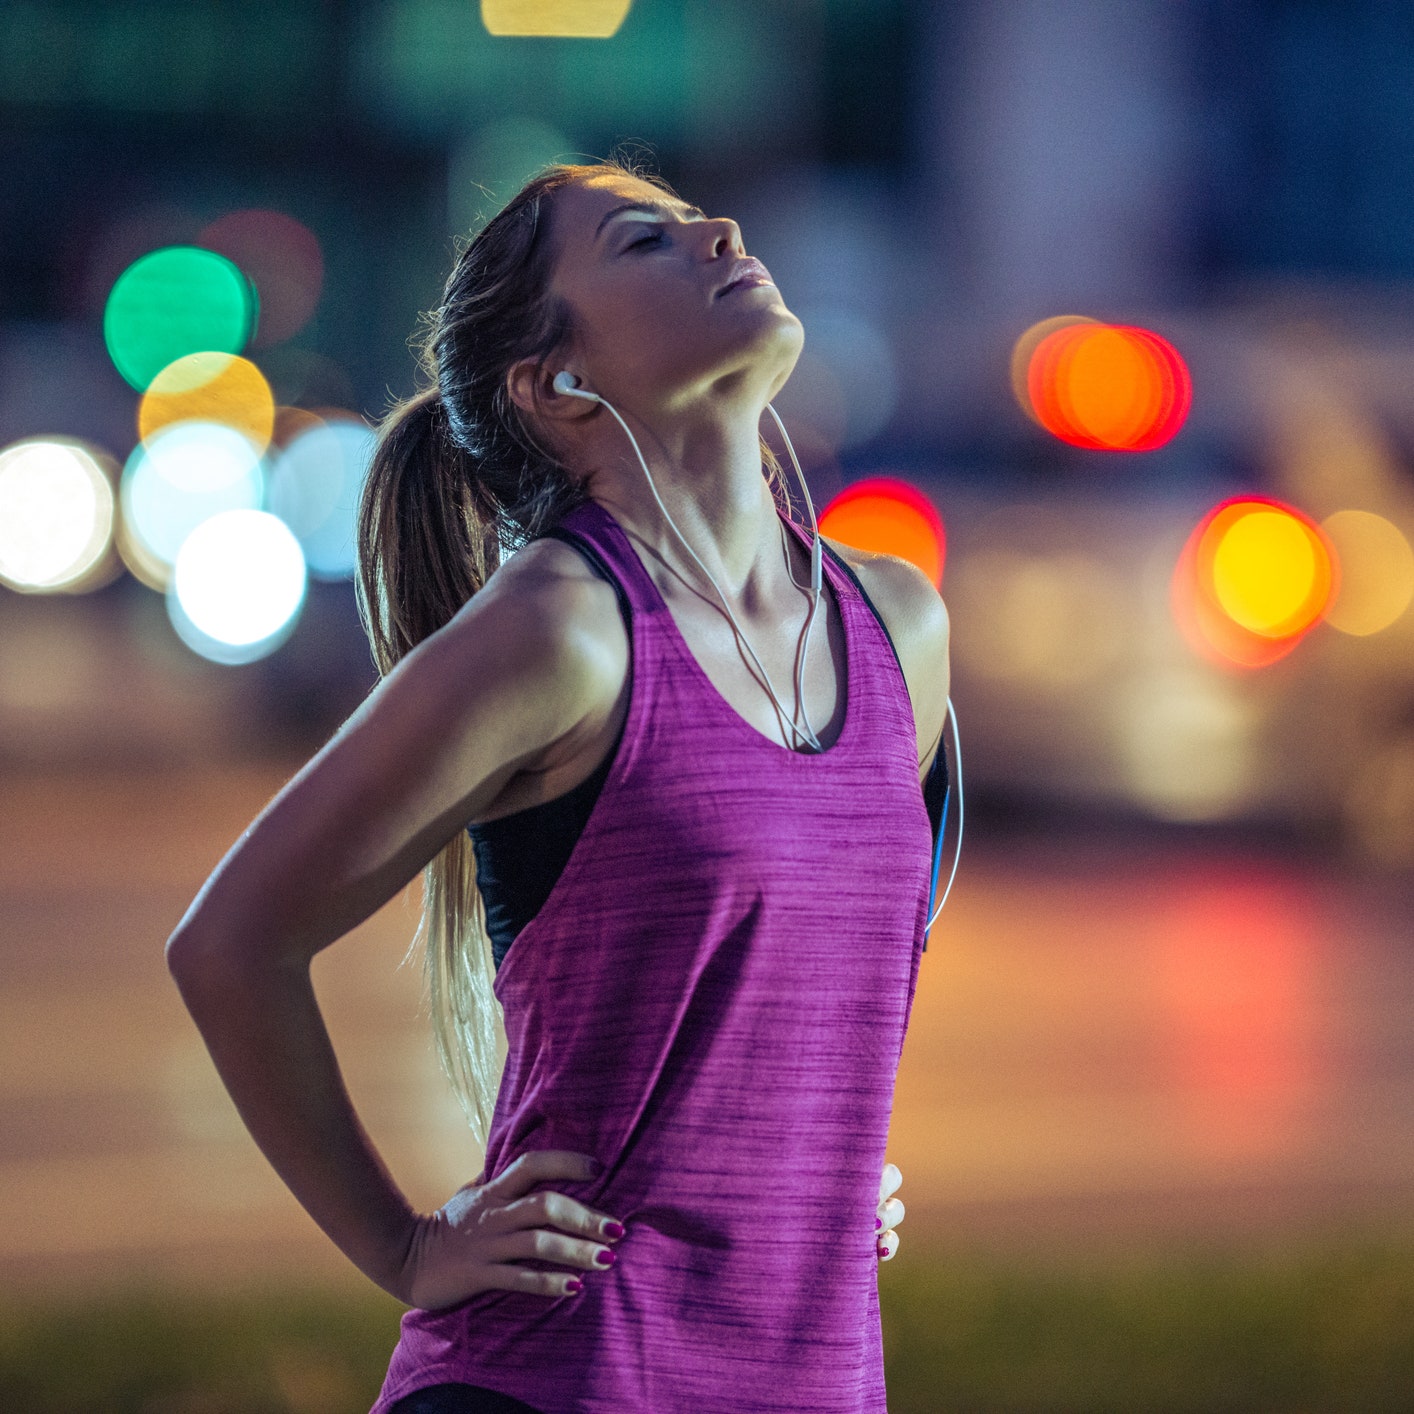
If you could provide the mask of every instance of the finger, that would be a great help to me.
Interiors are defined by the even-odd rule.
[[[554,1297],[577,1295],[584,1288],[582,1279],[572,1273],[542,1272],[527,1268],[509,1265],[493,1265],[484,1269],[488,1285],[493,1288]]]
[[[521,1230],[502,1236],[489,1246],[488,1255],[492,1261],[500,1263],[516,1259],[533,1258],[591,1270],[602,1270],[615,1264],[618,1256],[607,1246],[593,1241],[566,1236],[544,1228]]]
[[[878,1214],[884,1231],[892,1230],[902,1221],[905,1214],[905,1208],[900,1199],[889,1199],[879,1207]]]
[[[899,1242],[898,1235],[892,1231],[885,1231],[878,1235],[876,1247],[880,1261],[891,1260],[898,1250]]]
[[[509,1201],[520,1198],[539,1182],[562,1180],[588,1180],[596,1177],[602,1168],[592,1156],[574,1151],[556,1150],[530,1150],[521,1154],[501,1173],[485,1185],[485,1192],[500,1201]]]
[[[900,1188],[902,1181],[902,1175],[897,1166],[891,1163],[887,1163],[882,1171],[879,1194],[879,1198],[881,1203]]]
[[[486,1226],[491,1231],[501,1232],[549,1226],[573,1234],[615,1242],[624,1235],[624,1225],[615,1218],[591,1209],[565,1194],[552,1190],[544,1190],[511,1203],[488,1215]]]

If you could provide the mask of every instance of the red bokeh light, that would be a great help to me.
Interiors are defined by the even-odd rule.
[[[1102,450],[1147,451],[1170,441],[1186,419],[1192,403],[1192,383],[1186,364],[1172,344],[1151,331],[1134,326],[1112,325],[1069,317],[1036,340],[1035,333],[1059,321],[1049,321],[1026,332],[1018,342],[1018,352],[1034,342],[1026,359],[1025,380],[1014,379],[1023,409],[1056,437],[1073,445]]]
[[[936,587],[941,587],[946,550],[946,538],[942,518],[930,498],[905,481],[887,476],[876,476],[856,482],[837,495],[818,516],[821,533],[860,549],[899,556],[918,566]]]

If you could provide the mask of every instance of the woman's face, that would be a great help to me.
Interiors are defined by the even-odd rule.
[[[802,349],[803,328],[773,284],[747,284],[722,292],[747,255],[737,223],[728,218],[707,219],[701,211],[636,178],[605,173],[573,183],[556,193],[557,259],[551,288],[572,306],[577,334],[573,348],[548,376],[566,366],[579,374],[581,383],[618,406],[620,397],[639,412],[685,410],[704,398],[758,402],[757,415],[788,378]]]

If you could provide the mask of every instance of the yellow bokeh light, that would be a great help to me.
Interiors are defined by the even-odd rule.
[[[162,369],[153,380],[138,407],[138,433],[144,443],[163,428],[184,420],[223,424],[245,435],[261,452],[269,445],[275,425],[275,399],[269,384],[257,365],[240,356],[205,350],[179,358]]]
[[[1390,626],[1403,615],[1414,596],[1414,552],[1402,532],[1385,517],[1359,510],[1342,510],[1323,520],[1322,527],[1334,544],[1341,566],[1340,590],[1326,614],[1326,621],[1342,632],[1354,636],[1369,636]]]
[[[1226,613],[1237,623],[1253,632],[1275,637],[1288,633],[1310,603],[1317,590],[1321,574],[1317,542],[1298,519],[1277,509],[1256,509],[1229,524],[1214,552],[1212,569],[1214,594]]]
[[[491,35],[590,38],[608,38],[616,33],[630,9],[632,0],[482,0],[481,13],[483,24]]]

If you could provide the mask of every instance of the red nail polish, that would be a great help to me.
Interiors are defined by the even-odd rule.
[[[582,1290],[583,1284],[579,1279],[571,1278],[566,1283],[566,1290],[571,1293],[577,1293]]]
[[[882,1228],[882,1219],[876,1217],[876,1224],[875,1222],[876,1231]]]
[[[601,1250],[595,1254],[595,1262],[605,1267],[613,1265],[616,1261],[616,1253],[606,1250]]]
[[[623,1225],[617,1222],[612,1221],[604,1224],[603,1229],[605,1235],[613,1239],[618,1239],[623,1237],[625,1233],[625,1229]]]

